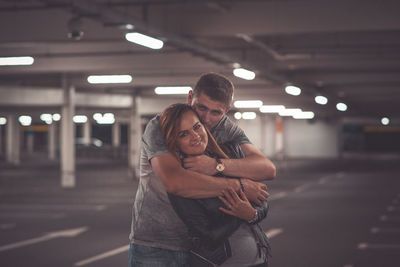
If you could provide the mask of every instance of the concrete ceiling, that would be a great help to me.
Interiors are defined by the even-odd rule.
[[[317,117],[328,118],[344,116],[400,118],[400,2],[396,0],[332,0],[219,0],[100,0],[96,1],[80,0],[0,0],[0,56],[32,56],[36,59],[32,66],[0,67],[0,86],[57,87],[61,86],[61,75],[67,74],[80,92],[135,93],[156,97],[152,91],[156,85],[193,85],[200,74],[209,71],[219,72],[231,78],[236,87],[236,99],[260,99],[266,104],[279,104],[314,111]],[[164,49],[152,50],[127,42],[123,35],[128,31],[121,26],[132,23],[136,30],[164,40]],[[131,74],[133,78],[132,84],[121,86],[94,86],[87,83],[86,78],[88,74]],[[233,77],[233,62],[256,72],[257,76],[252,82]],[[69,29],[68,24],[72,17],[81,17],[82,40],[75,40],[68,38]],[[289,96],[284,91],[284,85],[292,82],[304,90],[300,96]],[[314,96],[319,93],[328,97],[329,102],[325,107],[314,103]],[[349,108],[347,112],[340,112],[334,107],[338,100],[346,103]]]

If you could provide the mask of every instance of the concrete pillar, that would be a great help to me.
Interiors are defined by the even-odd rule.
[[[63,98],[63,103],[61,113],[61,186],[67,188],[71,188],[75,187],[76,183],[75,178],[75,146],[74,142],[75,136],[75,126],[72,120],[75,112],[75,88],[68,82],[66,77],[64,75],[63,80],[63,90],[64,94]]]
[[[141,128],[141,124],[139,112],[140,101],[140,97],[136,96],[132,96],[132,104],[129,121],[130,125],[129,130],[129,146],[128,155],[129,169],[129,173],[132,178],[139,178],[139,169],[140,147],[140,142],[142,133]]]
[[[26,132],[26,140],[27,150],[28,154],[32,154],[34,150],[34,134],[33,130],[29,129]]]
[[[88,146],[90,145],[91,137],[91,123],[89,118],[88,118],[87,122],[83,124],[83,141],[84,145]]]
[[[116,121],[115,122],[112,126],[112,146],[115,148],[120,146],[121,139],[120,136],[120,123]]]
[[[20,129],[19,124],[15,115],[11,115],[7,116],[6,149],[6,161],[12,164],[16,165],[20,164]]]
[[[48,156],[50,160],[55,160],[56,156],[56,130],[57,124],[54,122],[53,122],[49,125],[48,132]]]

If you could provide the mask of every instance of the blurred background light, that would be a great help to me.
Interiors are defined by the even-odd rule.
[[[156,87],[155,90],[154,90],[157,95],[165,95],[182,94],[188,94],[191,89],[192,91],[192,87],[188,86],[159,86],[161,87]]]
[[[247,80],[253,80],[255,77],[255,73],[252,71],[242,68],[237,68],[233,70],[233,73],[236,77],[241,78]]]
[[[20,117],[19,115],[18,121],[19,121],[21,125],[26,126],[30,126],[32,122],[32,117],[27,115],[21,115]]]
[[[152,49],[160,49],[162,48],[164,43],[160,40],[143,34],[136,32],[132,32],[134,33],[127,33],[125,36],[126,40]]]
[[[301,90],[300,88],[295,86],[290,85],[285,87],[285,92],[288,94],[292,95],[297,96],[301,94]]]
[[[245,100],[243,101],[236,101],[234,102],[234,106],[237,108],[260,108],[263,104],[263,102],[259,100]]]
[[[119,83],[130,83],[132,80],[132,76],[130,75],[90,75],[89,77],[88,75],[87,81],[91,84],[100,84]]]

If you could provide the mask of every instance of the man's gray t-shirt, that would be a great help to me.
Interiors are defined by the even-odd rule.
[[[190,246],[189,237],[186,227],[176,214],[171,205],[168,198],[167,193],[160,180],[153,171],[150,162],[153,157],[169,153],[162,134],[159,122],[159,115],[150,120],[142,137],[140,161],[140,178],[132,213],[132,221],[130,237],[131,241],[136,244],[173,250],[187,250]],[[211,132],[218,143],[221,144],[231,142],[238,144],[245,144],[250,142],[244,132],[225,115]]]

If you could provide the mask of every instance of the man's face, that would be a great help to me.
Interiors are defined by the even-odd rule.
[[[227,112],[229,108],[223,103],[219,101],[212,100],[211,98],[206,95],[202,93],[197,97],[193,96],[190,92],[188,99],[189,104],[194,108],[199,115],[202,122],[209,130],[213,129]]]

